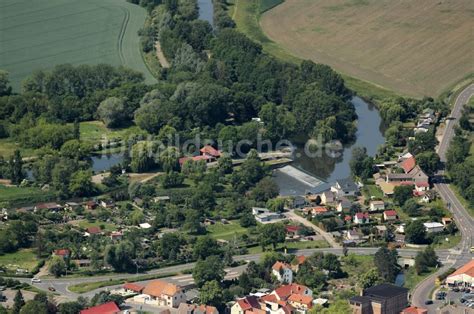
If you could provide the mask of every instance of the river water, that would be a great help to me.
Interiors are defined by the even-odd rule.
[[[382,131],[382,121],[378,111],[373,105],[366,102],[357,96],[352,99],[358,117],[356,138],[355,142],[345,145],[344,149],[340,152],[339,157],[330,156],[323,151],[321,156],[315,157],[309,157],[304,153],[304,149],[300,147],[296,149],[293,157],[294,159],[293,166],[317,177],[326,182],[333,182],[338,179],[347,178],[350,174],[350,169],[349,165],[352,155],[352,149],[356,146],[366,147],[368,154],[374,156],[379,146],[384,143],[384,137]],[[286,174],[276,171],[274,178],[280,188],[281,195],[294,195],[303,194],[309,187],[286,175]]]
[[[207,21],[213,26],[214,25],[213,20],[213,5],[212,0],[198,0],[199,12],[199,19]]]

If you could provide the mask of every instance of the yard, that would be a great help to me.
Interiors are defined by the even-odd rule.
[[[238,236],[248,233],[248,229],[240,226],[239,221],[229,221],[228,225],[217,221],[214,225],[210,225],[206,228],[210,236],[216,239],[221,239],[229,241]]]
[[[2,255],[0,255],[0,265],[10,270],[15,271],[19,268],[22,269],[26,269],[30,271],[37,265],[38,261],[34,252],[30,249],[23,249],[14,253],[10,253]]]
[[[376,84],[405,95],[420,97],[427,95],[436,96],[448,87],[474,71],[472,60],[472,41],[466,40],[472,32],[472,24],[473,10],[466,10],[470,6],[471,0],[445,1],[420,0],[415,1],[364,0],[323,0],[319,1],[287,1],[264,13],[261,18],[262,33],[293,55],[303,59],[309,59],[326,64],[347,75]],[[245,1],[238,1],[239,5]]]
[[[116,225],[112,223],[108,223],[99,221],[91,222],[84,220],[80,221],[76,224],[81,228],[86,229],[92,227],[99,227],[103,230],[101,231],[110,232],[118,230]]]
[[[58,64],[68,63],[75,64],[89,64],[108,63],[114,65],[123,65],[141,72],[145,75],[147,82],[155,81],[143,61],[140,50],[138,30],[143,27],[146,16],[146,10],[138,5],[134,5],[124,0],[104,0],[100,1],[86,0],[79,1],[71,0],[54,0],[33,2],[26,0],[3,0],[0,7],[0,18],[2,22],[2,35],[0,39],[0,68],[10,72],[10,79],[15,90],[19,91],[21,81],[33,71],[40,69],[49,69]]]

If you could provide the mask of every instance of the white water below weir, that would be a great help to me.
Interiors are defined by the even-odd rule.
[[[283,173],[289,176],[303,184],[307,185],[309,188],[313,188],[325,183],[325,182],[319,179],[314,176],[303,171],[293,166],[289,165],[282,167],[275,170],[275,171]]]

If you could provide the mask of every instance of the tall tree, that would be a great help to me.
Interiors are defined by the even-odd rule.
[[[390,250],[385,247],[381,247],[376,253],[374,257],[374,262],[380,276],[384,281],[393,283],[395,281],[396,277],[400,270],[397,259],[398,259],[398,255],[396,250]]]
[[[17,290],[17,291],[14,298],[14,302],[12,310],[12,313],[17,314],[19,314],[21,309],[25,304],[25,302],[21,290]]]

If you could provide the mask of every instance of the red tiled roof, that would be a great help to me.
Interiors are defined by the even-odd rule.
[[[384,214],[387,216],[397,216],[397,212],[394,210],[386,210],[388,211],[384,211]]]
[[[280,271],[280,269],[285,268],[287,269],[292,268],[288,264],[278,261],[272,266],[272,270],[273,269],[277,271]]]
[[[68,249],[58,249],[54,251],[54,253],[55,255],[64,257],[65,256],[69,256],[70,254],[70,250]]]
[[[91,234],[97,234],[101,232],[101,228],[98,226],[91,226],[93,227],[88,227],[87,230],[88,233]]]
[[[298,226],[293,226],[289,225],[287,226],[286,227],[286,231],[289,232],[296,232],[300,230],[301,228]]]
[[[415,306],[411,306],[409,307],[404,309],[401,313],[404,314],[427,314],[428,312],[428,310],[424,308],[420,308]]]
[[[308,289],[306,286],[292,283],[294,284],[284,285],[283,285],[276,289],[274,291],[279,298],[282,299],[286,300],[291,294],[300,294],[304,293],[305,290]]]
[[[134,283],[125,283],[123,287],[123,288],[127,290],[131,290],[137,292],[137,293],[141,293],[141,292],[144,288],[144,287]]]
[[[409,172],[415,167],[416,163],[415,156],[414,158],[413,156],[409,158],[404,160],[401,164],[401,166],[404,170],[406,174],[407,173]]]
[[[319,213],[324,213],[328,212],[327,208],[323,207],[315,207],[313,210],[314,212]]]
[[[115,302],[109,302],[93,307],[80,311],[80,314],[115,314],[120,312],[120,308],[117,306]]]
[[[310,296],[298,294],[292,294],[288,299],[288,301],[291,301],[297,303],[303,304],[310,308],[312,304],[313,298]]]
[[[429,187],[429,183],[427,182],[415,182],[415,185],[418,187]]]
[[[306,257],[303,255],[299,255],[301,256],[296,256],[297,264],[299,265],[303,264],[306,260]]]
[[[356,213],[355,216],[359,219],[367,219],[369,218],[369,214],[365,212],[363,213]]]
[[[210,145],[207,145],[200,149],[200,152],[203,154],[209,155],[213,157],[219,157],[221,156],[221,152]]]
[[[345,221],[351,221],[352,219],[353,218],[349,215],[346,215],[344,218]]]

